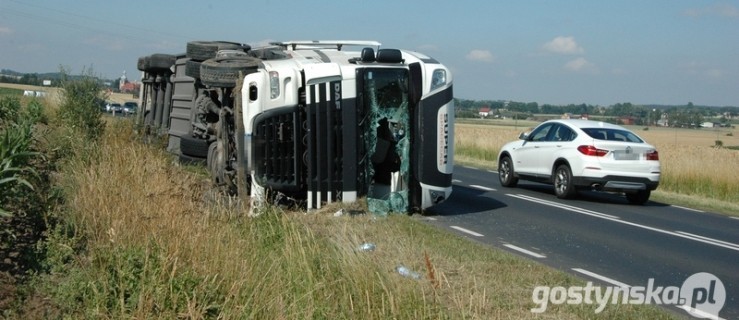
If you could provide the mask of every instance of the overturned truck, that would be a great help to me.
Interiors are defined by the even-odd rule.
[[[454,107],[452,89],[452,76],[448,68],[432,58],[417,52],[383,48],[375,41],[301,41],[279,42],[258,48],[238,43],[218,41],[190,41],[183,55],[155,54],[139,58],[137,68],[143,72],[138,123],[150,133],[168,136],[167,150],[179,156],[180,161],[205,163],[215,184],[227,192],[250,200],[254,209],[275,194],[293,199],[311,209],[333,202],[353,202],[365,197],[371,212],[419,212],[448,198],[452,189]]]

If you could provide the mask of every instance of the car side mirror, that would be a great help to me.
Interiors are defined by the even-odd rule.
[[[523,132],[519,135],[519,139],[522,140],[528,140],[529,134],[528,132]]]

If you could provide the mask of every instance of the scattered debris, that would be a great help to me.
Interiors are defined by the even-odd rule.
[[[421,275],[418,273],[413,271],[406,267],[401,265],[396,268],[396,271],[402,276],[409,278],[415,279],[417,280],[421,278]]]
[[[366,242],[368,243],[363,243],[363,244],[359,246],[359,251],[374,251],[376,247],[376,245],[372,243],[370,243]]]

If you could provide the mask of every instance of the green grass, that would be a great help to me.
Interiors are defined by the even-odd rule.
[[[25,90],[10,88],[0,87],[0,96],[22,96],[24,91]]]

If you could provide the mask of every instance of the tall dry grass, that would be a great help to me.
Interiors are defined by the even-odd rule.
[[[135,138],[128,126],[119,126],[105,135],[97,161],[90,163],[81,162],[70,166],[65,185],[69,192],[67,206],[73,217],[75,233],[82,234],[86,245],[86,257],[80,265],[81,275],[58,286],[55,296],[62,297],[64,313],[90,318],[202,318],[206,317],[268,319],[347,318],[444,318],[446,310],[435,303],[431,289],[418,282],[400,278],[384,265],[372,261],[374,256],[356,252],[361,240],[339,230],[330,237],[319,237],[299,219],[272,208],[259,218],[247,218],[237,205],[211,191],[206,178],[176,164],[165,154],[148,146],[134,142]],[[92,281],[81,287],[79,281]]]
[[[511,127],[471,124],[455,124],[455,160],[462,162],[475,162],[473,161],[495,162],[500,148],[506,143],[517,139],[520,133],[528,130],[525,128],[517,128]]]
[[[125,122],[113,122],[98,145],[87,146],[95,150],[94,161],[73,162],[65,165],[63,184],[67,201],[62,215],[70,224],[56,229],[48,245],[54,272],[42,283],[59,309],[58,313],[68,318],[171,318],[276,319],[482,319],[585,318],[593,316],[594,306],[551,306],[545,315],[532,314],[532,289],[538,285],[583,285],[579,281],[563,273],[439,230],[428,224],[405,215],[382,217],[364,214],[333,217],[337,209],[365,210],[361,203],[348,206],[330,205],[319,211],[308,213],[272,207],[257,218],[247,218],[245,208],[210,191],[210,184],[201,169],[176,165],[170,156],[150,146],[141,144]],[[612,306],[598,316],[609,318],[667,318],[666,314],[654,308],[633,306]],[[400,264],[420,274],[420,279],[404,278],[395,270]],[[376,244],[376,250],[368,252],[357,250],[364,241]]]
[[[663,172],[660,185],[661,189],[683,194],[696,194],[709,198],[739,204],[739,150],[715,147],[717,140],[721,140],[723,145],[728,147],[739,146],[739,138],[735,129],[724,128],[718,129],[693,129],[651,128],[646,131],[633,128],[635,132],[655,146],[660,153],[660,160]]]

